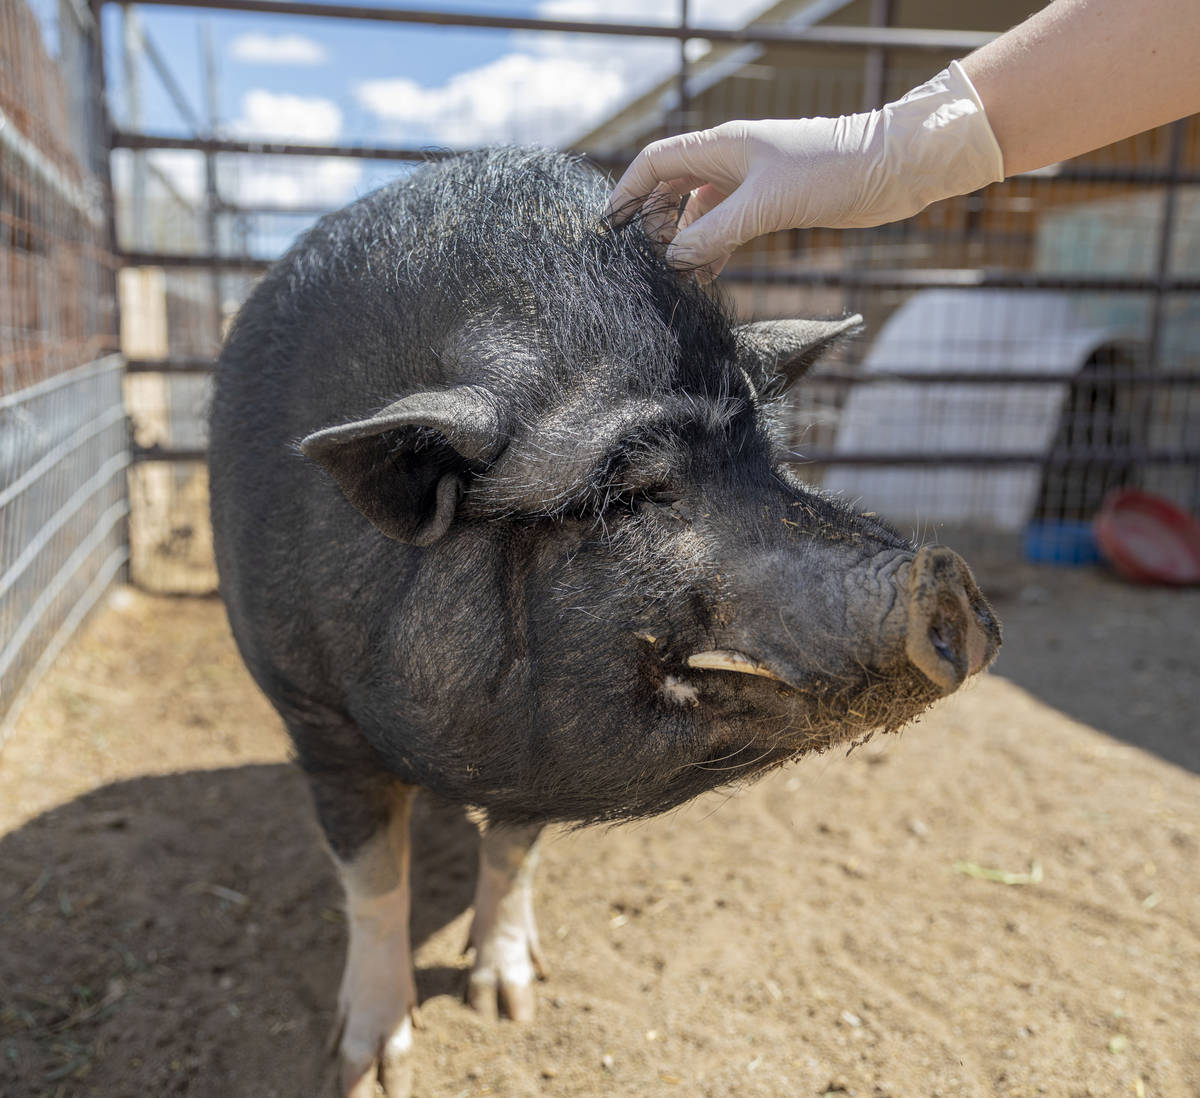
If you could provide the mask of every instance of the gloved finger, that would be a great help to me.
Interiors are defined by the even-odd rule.
[[[666,181],[668,187],[680,194],[687,194],[707,184],[707,178],[695,175],[682,175]]]
[[[691,278],[703,285],[711,283],[720,274],[728,260],[728,256],[702,266],[685,268],[679,271],[680,276],[684,278]]]
[[[701,279],[702,282],[708,282],[713,280],[719,275],[726,265],[730,257],[727,256],[718,260],[711,262],[704,267],[700,269],[703,273]]]
[[[710,184],[705,184],[693,190],[678,222],[678,230],[682,231],[709,212],[717,205],[729,196]]]
[[[710,271],[719,270],[737,247],[760,234],[752,204],[747,199],[743,190],[739,189],[723,201],[719,202],[677,235],[667,250],[666,259],[674,266],[682,268],[706,268]]]
[[[711,144],[711,131],[701,131],[694,133],[684,134],[654,142],[641,151],[624,173],[609,198],[605,214],[618,223],[626,222],[636,209],[636,200],[650,194],[659,183],[676,180],[682,177],[695,177],[698,183],[706,179],[705,170],[706,150]]]
[[[667,245],[676,235],[679,206],[684,192],[677,191],[668,184],[659,184],[643,204],[641,211],[641,223],[643,230],[648,237],[661,245]]]

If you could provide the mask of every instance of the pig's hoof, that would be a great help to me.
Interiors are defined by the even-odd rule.
[[[536,926],[530,925],[493,926],[489,935],[477,935],[474,925],[468,947],[474,946],[476,954],[469,978],[466,999],[469,1005],[488,1018],[495,1018],[500,1011],[514,1021],[525,1022],[534,1019],[536,1000],[533,983],[546,978],[546,972],[537,938]]]
[[[339,1066],[339,1098],[411,1098],[413,1082],[411,1058],[413,1021],[406,1015],[390,1034],[381,1034],[379,1026],[370,1024],[371,1020],[360,1015],[346,1018],[339,1025],[337,1047]]]

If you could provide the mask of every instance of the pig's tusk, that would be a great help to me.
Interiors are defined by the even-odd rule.
[[[730,671],[758,676],[778,681],[783,681],[778,675],[765,665],[739,652],[728,650],[712,650],[693,654],[687,658],[687,665],[692,668]]]

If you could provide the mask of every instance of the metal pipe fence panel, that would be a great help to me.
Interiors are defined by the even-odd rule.
[[[98,55],[88,8],[62,5],[56,57],[47,50],[40,27],[23,0],[0,0],[0,742],[37,677],[127,561],[127,468],[131,459],[122,389],[123,360],[112,352],[116,345],[115,272],[105,200],[107,160],[95,86]]]

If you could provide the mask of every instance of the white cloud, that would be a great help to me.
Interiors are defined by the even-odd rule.
[[[536,15],[541,18],[587,21],[632,22],[660,24],[670,24],[678,21],[679,5],[677,0],[598,0],[544,0],[537,6]]]
[[[198,204],[203,201],[205,190],[204,161],[202,156],[190,151],[172,150],[155,150],[146,154],[149,161],[155,169],[169,180],[178,194],[191,203]]]
[[[414,142],[435,142],[458,146],[504,141],[558,143],[566,140],[591,118],[600,118],[617,104],[628,82],[621,71],[599,69],[589,62],[566,57],[510,53],[488,64],[456,75],[442,87],[426,88],[404,78],[369,81],[359,85],[355,92],[363,106],[391,125],[398,138]]]
[[[678,0],[546,0],[537,7],[538,17],[550,19],[644,23],[671,25],[678,22],[679,10]],[[773,0],[689,0],[689,22],[697,26],[730,27],[743,25],[770,5]]]
[[[459,147],[498,142],[526,142],[560,146],[573,139],[670,74],[678,62],[678,45],[674,40],[601,37],[527,31],[514,36],[516,50],[482,66],[460,72],[440,86],[427,87],[403,77],[364,81],[353,89],[359,104],[387,124],[387,138],[401,143],[422,144],[436,143]],[[546,0],[537,7],[537,15],[546,18],[661,23],[675,22],[679,10],[674,0]],[[768,5],[768,0],[692,0],[692,20],[702,25],[741,25]]]
[[[255,157],[227,158],[221,178],[222,192],[236,203],[304,206],[341,204],[352,198],[363,171],[361,161],[333,158]],[[240,116],[228,127],[233,136],[328,144],[337,142],[342,133],[343,111],[330,99],[274,92],[259,88],[244,94]]]
[[[222,173],[221,188],[224,195],[239,204],[251,206],[260,205],[306,207],[337,207],[353,199],[362,173],[362,162],[327,157],[301,160],[291,157],[241,157],[236,166]]]
[[[304,141],[316,143],[331,143],[337,139],[341,131],[343,118],[341,109],[331,100],[320,97],[309,97],[285,93],[276,93],[262,88],[249,91],[243,97],[241,114],[228,128],[232,135],[248,139],[259,138],[282,141]]]
[[[219,159],[221,196],[237,204],[250,205],[337,206],[353,198],[364,168],[360,161],[329,157],[299,158],[293,157],[238,155]],[[239,115],[227,128],[230,135],[238,138],[323,144],[337,143],[342,133],[343,113],[331,99],[273,92],[259,87],[244,94]]]
[[[240,155],[219,158],[218,163],[218,181],[221,198],[239,205],[295,206],[305,208],[342,205],[355,197],[363,171],[362,162],[329,157],[304,158]],[[154,167],[169,179],[176,192],[196,209],[202,209],[205,202],[205,174],[203,157],[195,153],[164,150],[147,153]],[[128,190],[132,176],[130,168],[120,160],[114,183],[118,190]]]
[[[328,57],[325,47],[314,39],[296,34],[272,35],[257,33],[241,34],[231,42],[229,49],[234,59],[248,63],[314,66],[324,64]]]

